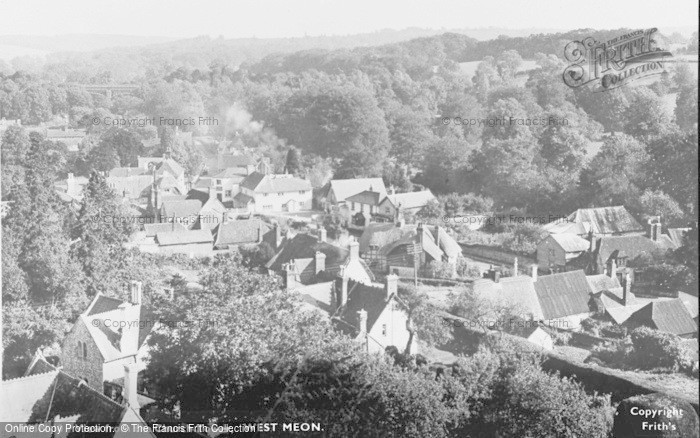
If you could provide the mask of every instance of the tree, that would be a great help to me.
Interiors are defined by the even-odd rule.
[[[87,281],[87,290],[90,297],[99,291],[103,292],[118,289],[119,285],[113,283],[116,277],[113,273],[124,263],[125,253],[123,246],[135,229],[135,224],[132,218],[107,184],[104,178],[97,172],[93,172],[83,192],[83,198],[81,208],[78,214],[73,232],[73,238],[77,240],[73,250],[74,257],[80,262]]]
[[[444,322],[438,311],[429,303],[427,295],[418,291],[413,285],[401,287],[398,292],[398,296],[403,307],[407,314],[406,328],[410,334],[405,349],[404,354],[409,355],[416,338],[429,345],[441,345],[451,340],[452,334],[449,328]]]
[[[136,134],[130,131],[119,128],[115,128],[109,130],[102,135],[100,139],[100,147],[107,151],[111,150],[115,152],[119,159],[119,165],[124,167],[137,166],[137,157],[143,155],[145,151],[143,144]]]
[[[313,312],[300,311],[294,295],[280,290],[274,277],[255,273],[243,267],[238,253],[215,257],[212,267],[201,274],[202,291],[187,292],[158,306],[157,317],[166,323],[153,334],[150,343],[152,350],[147,376],[164,398],[163,406],[168,410],[180,402],[183,420],[191,421],[217,418],[221,421],[235,421],[239,407],[234,400],[242,389],[254,382],[260,374],[262,365],[277,358],[285,358],[294,363],[315,352],[323,351],[328,354],[347,347],[348,343],[334,334],[328,320]]]
[[[301,166],[298,148],[290,147],[287,153],[286,160],[285,168],[285,172],[295,175],[298,175],[301,169]]]
[[[598,205],[602,206],[619,205],[635,205],[647,178],[645,171],[650,158],[643,144],[629,136],[616,134],[606,138],[603,145],[598,153],[581,173],[581,179],[579,187],[581,200],[584,205]]]

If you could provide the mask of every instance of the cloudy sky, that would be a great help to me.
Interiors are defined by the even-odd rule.
[[[536,0],[532,1],[410,0],[395,1],[365,0],[122,0],[115,1],[95,0],[0,0],[0,35],[33,35],[100,34],[180,37],[208,35],[215,37],[287,37],[365,33],[383,29],[400,29],[415,27],[438,29],[499,27],[514,29],[539,28],[568,30],[578,28],[627,28],[698,26],[698,0],[680,0],[672,2],[628,0]]]

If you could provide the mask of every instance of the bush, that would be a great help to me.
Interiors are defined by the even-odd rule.
[[[568,345],[571,340],[572,336],[572,334],[568,332],[558,331],[556,331],[552,333],[551,334],[555,345]]]
[[[665,368],[675,372],[681,370],[685,370],[692,366],[692,359],[687,349],[682,345],[681,338],[675,335],[654,330],[647,327],[641,327],[634,330],[631,334],[631,341],[633,350],[630,359],[630,366],[641,369]]]

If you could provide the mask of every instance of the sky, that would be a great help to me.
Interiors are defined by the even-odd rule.
[[[357,34],[386,29],[400,30],[410,27],[433,29],[479,28],[494,27],[513,29],[541,28],[567,30],[582,28],[610,29],[623,27],[632,28],[698,26],[698,0],[679,0],[671,2],[630,0],[485,0],[404,0],[400,1],[364,0],[66,0],[0,0],[0,35],[34,35],[95,34],[157,36],[184,38],[206,35],[229,38],[254,37],[262,38]]]

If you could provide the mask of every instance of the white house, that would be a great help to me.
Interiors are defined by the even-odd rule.
[[[258,213],[277,212],[294,212],[312,209],[312,188],[309,181],[286,174],[265,174],[254,172],[243,180],[240,185],[241,191],[235,198],[235,208],[247,208],[252,212]]]

